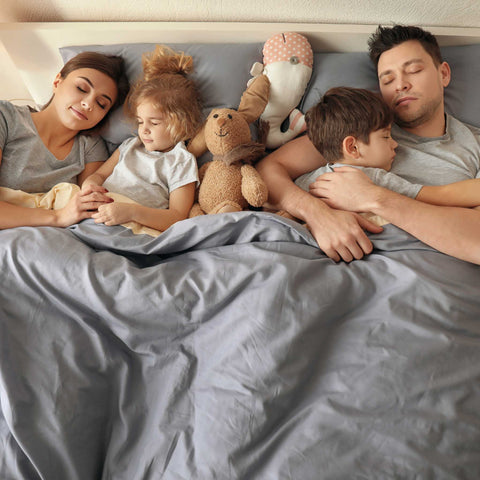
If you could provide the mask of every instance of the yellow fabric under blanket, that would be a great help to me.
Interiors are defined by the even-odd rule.
[[[46,193],[29,193],[4,187],[0,187],[0,200],[23,207],[49,209],[57,210],[63,208],[74,195],[81,190],[77,185],[69,183],[61,183],[54,186],[51,190]],[[135,234],[145,234],[156,237],[162,232],[158,230],[147,227],[136,222],[129,222],[121,225],[131,230]],[[120,194],[108,192],[108,195],[118,202],[133,203],[137,203],[129,198]]]
[[[378,215],[376,215],[370,212],[365,212],[367,213],[360,213],[360,215],[361,215],[372,222],[378,226],[383,226],[390,223],[390,222],[386,220],[382,217]]]

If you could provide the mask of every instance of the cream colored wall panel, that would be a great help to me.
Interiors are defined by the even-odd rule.
[[[85,0],[81,1],[63,0],[2,0],[2,7],[0,11],[0,21],[8,22],[95,21],[150,21],[257,22],[332,23],[363,24],[394,23],[418,23],[441,26],[480,27],[480,2],[476,0],[404,0],[400,2],[386,2],[382,0],[310,0],[285,1],[271,0],[186,0]]]
[[[0,23],[0,39],[19,73],[12,72],[11,79],[20,76],[24,84],[16,83],[18,89],[0,83],[3,98],[23,97],[26,88],[33,99],[40,104],[46,102],[50,96],[52,80],[63,64],[57,48],[70,45],[107,44],[135,42],[156,42],[160,43],[193,42],[263,42],[273,34],[284,31],[294,31],[305,34],[309,39],[314,49],[318,51],[365,51],[367,47],[367,39],[376,27],[371,25],[276,23],[178,22],[60,22],[56,23]],[[480,43],[480,28],[468,28],[428,27],[431,32],[437,35],[441,44]]]

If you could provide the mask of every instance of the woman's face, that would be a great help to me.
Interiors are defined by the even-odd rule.
[[[59,73],[54,82],[54,96],[52,101],[61,122],[65,127],[76,131],[87,130],[97,125],[106,115],[116,100],[118,90],[115,81],[107,75],[97,70],[89,68],[81,68],[71,72],[63,79]]]

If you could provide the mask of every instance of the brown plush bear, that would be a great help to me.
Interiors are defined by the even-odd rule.
[[[203,165],[199,170],[200,184],[198,191],[198,203],[194,204],[189,216],[193,217],[198,215],[240,211],[249,206],[260,207],[267,201],[268,191],[264,182],[252,164],[265,155],[265,144],[252,142],[249,124],[258,119],[268,102],[269,90],[269,80],[265,75],[261,75],[253,81],[242,96],[238,110],[224,108],[212,110],[199,134],[189,144],[189,150],[198,157],[208,149],[213,155],[213,160]]]

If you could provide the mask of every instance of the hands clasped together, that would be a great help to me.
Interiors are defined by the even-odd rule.
[[[116,202],[108,195],[108,190],[101,186],[89,184],[85,184],[78,193],[77,192],[64,207],[56,211],[58,221],[58,225],[63,227],[68,226],[88,218],[93,218],[96,223],[104,223],[107,225],[115,225],[129,221],[129,215],[127,211],[128,204]]]

